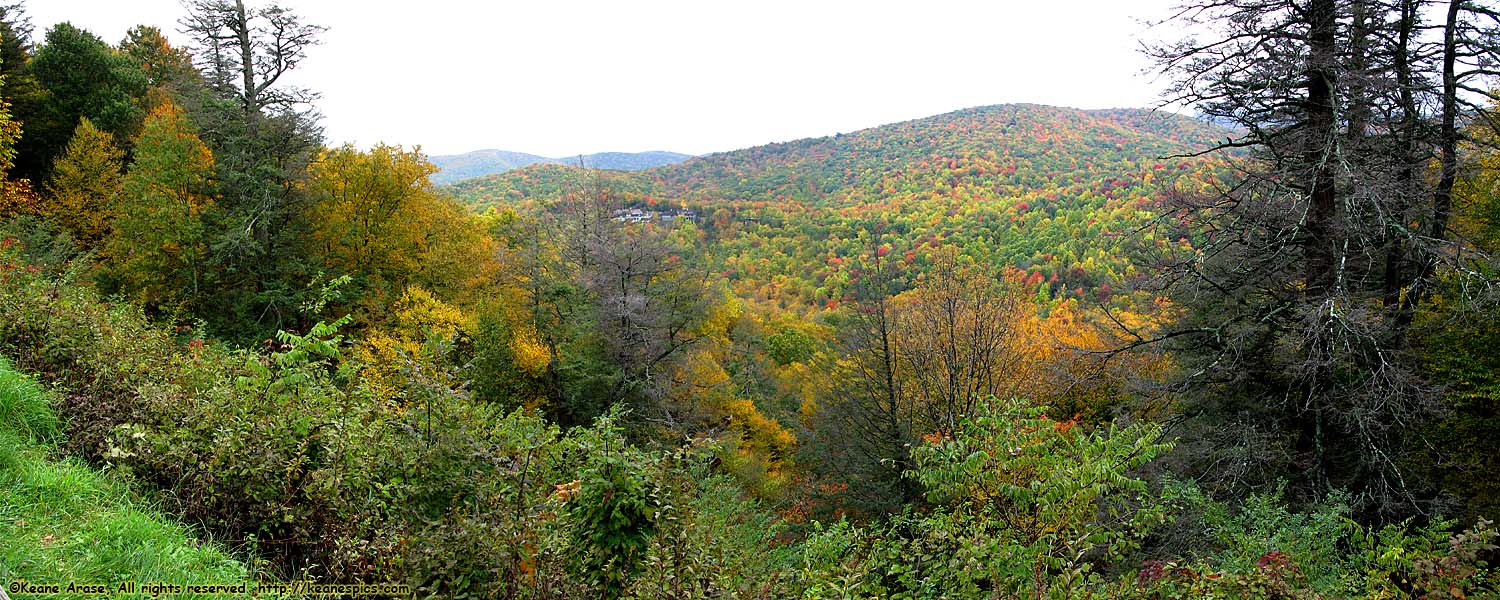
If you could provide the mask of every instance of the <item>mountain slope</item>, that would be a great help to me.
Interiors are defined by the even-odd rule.
[[[821,204],[844,205],[862,204],[902,194],[969,186],[987,187],[1004,196],[1054,186],[1070,186],[1071,179],[1133,174],[1153,165],[1159,157],[1181,152],[1217,135],[1217,129],[1180,116],[1139,110],[1088,111],[1032,105],[1003,105],[976,108],[839,135],[711,155],[659,173],[670,189],[691,190],[701,198],[768,199],[765,195]]]
[[[538,163],[576,165],[580,163],[589,168],[615,170],[638,170],[684,161],[692,156],[673,152],[653,151],[635,153],[609,152],[591,154],[567,158],[552,158],[524,153],[487,149],[455,155],[440,155],[428,157],[430,161],[441,170],[431,178],[434,184],[442,185],[482,176],[500,173]]]
[[[632,171],[679,163],[692,158],[692,155],[661,151],[649,151],[635,153],[609,152],[589,154],[578,157],[556,159],[561,163],[575,165],[581,163],[587,168],[611,170],[621,170]]]
[[[1181,115],[1129,109],[1086,110],[1019,104],[981,107],[829,137],[808,139],[703,156],[676,164],[630,173],[593,174],[573,168],[539,165],[459,183],[447,189],[477,209],[548,201],[590,177],[607,184],[625,204],[648,206],[664,203],[694,208],[702,217],[699,224],[715,245],[724,272],[745,293],[821,304],[840,301],[872,251],[874,229],[884,230],[879,244],[919,271],[927,253],[940,245],[955,245],[971,257],[1019,269],[1033,284],[1048,283],[1046,293],[1107,299],[1112,284],[1134,277],[1121,246],[1153,212],[1162,196],[1186,177],[1199,181],[1217,176],[1216,158],[1173,159],[1169,157],[1200,149],[1222,136],[1225,130]]]
[[[814,204],[853,205],[877,202],[903,193],[955,187],[959,184],[990,186],[1000,194],[1025,192],[1104,175],[1142,175],[1167,156],[1196,149],[1222,136],[1223,129],[1179,115],[1135,109],[1083,110],[1021,104],[980,107],[828,137],[814,138],[707,155],[656,168],[640,175],[660,195],[674,200],[755,201],[793,200]],[[476,206],[527,198],[524,188],[533,187],[539,177],[560,176],[567,171],[546,169],[542,171],[506,173],[477,178],[449,187],[458,197]],[[556,186],[539,186],[548,192]]]

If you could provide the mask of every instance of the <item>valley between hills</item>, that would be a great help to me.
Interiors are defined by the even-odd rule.
[[[654,152],[551,157],[496,150],[430,157],[411,143],[340,144],[324,127],[359,122],[325,116],[318,91],[293,85],[321,44],[352,40],[272,1],[192,0],[170,30],[140,24],[115,43],[63,19],[34,28],[24,5],[0,5],[0,540],[0,598],[152,595],[318,597],[318,590],[398,597],[544,599],[875,598],[1363,599],[1500,597],[1495,569],[1500,448],[1500,147],[1490,65],[1500,59],[1491,2],[1312,0],[1291,3],[1201,2],[1169,20],[1206,37],[1144,43],[1161,85],[1161,104],[1191,111],[994,104],[824,136],[701,155]],[[670,104],[690,126],[694,96],[670,97],[657,70],[599,69],[601,96],[547,95],[576,69],[536,76],[551,54],[518,53],[491,75],[518,88],[480,98],[497,122],[538,97],[561,107]],[[410,67],[368,76],[365,56],[338,65],[405,98]],[[554,133],[607,136],[574,109]],[[639,34],[628,44],[585,46],[598,57],[666,41]],[[500,39],[442,55],[494,57]],[[748,94],[765,74],[746,67],[733,84]],[[382,125],[426,122],[416,114],[380,114]],[[433,91],[431,111],[462,105]],[[822,22],[818,41],[844,31]]]

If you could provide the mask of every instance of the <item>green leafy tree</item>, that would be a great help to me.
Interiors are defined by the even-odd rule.
[[[792,363],[807,361],[817,354],[817,340],[802,330],[791,327],[787,327],[766,337],[766,350],[769,355],[777,364],[785,366]]]
[[[46,109],[47,94],[31,71],[31,38],[33,27],[18,3],[0,6],[0,73],[4,78],[3,95],[12,108],[13,118],[28,125],[27,130],[37,130],[44,125],[42,112]],[[13,141],[16,152],[13,176],[22,179],[38,180],[50,165],[36,149],[41,147],[38,136],[33,134]]]
[[[659,491],[642,464],[644,458],[639,451],[627,446],[614,425],[618,420],[618,414],[609,414],[600,418],[595,427],[601,434],[583,447],[589,454],[589,461],[581,471],[576,489],[568,503],[568,516],[573,523],[574,541],[580,551],[577,557],[579,574],[595,586],[600,598],[620,598],[638,570],[657,528],[654,521],[660,504]]]
[[[95,247],[107,237],[114,210],[114,198],[121,188],[123,153],[114,143],[110,135],[94,126],[90,119],[83,117],[63,154],[59,156],[53,167],[53,177],[46,186],[47,198],[43,208],[50,219],[68,231],[79,246],[86,249]]]
[[[172,47],[159,28],[152,26],[138,25],[127,31],[126,36],[119,44],[120,53],[132,61],[133,65],[141,70],[150,86],[163,87],[170,86],[183,81],[199,77],[186,50]]]
[[[126,295],[150,308],[170,310],[183,307],[202,297],[200,288],[204,283],[204,261],[208,251],[204,215],[214,204],[210,192],[214,162],[212,154],[194,133],[183,112],[173,104],[163,104],[150,115],[136,144],[135,158],[122,184],[118,216],[114,222],[114,232],[108,244],[109,278]]]
[[[71,133],[81,117],[88,117],[101,129],[115,135],[117,140],[127,140],[136,135],[144,116],[140,101],[145,95],[147,84],[145,73],[95,35],[65,22],[53,27],[30,61],[30,70],[48,94],[46,114],[29,126],[45,147],[35,148],[49,164],[63,149]]]
[[[8,85],[5,96],[13,99],[17,86],[23,86],[16,79],[30,74],[26,71],[30,54],[29,50],[30,38],[33,29],[28,17],[24,14],[19,3],[0,5],[0,75],[5,75]],[[33,80],[30,85],[36,85]]]

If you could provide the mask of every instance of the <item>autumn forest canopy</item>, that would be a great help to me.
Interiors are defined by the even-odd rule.
[[[115,42],[65,22],[35,31],[23,5],[0,6],[0,539],[0,580],[395,583],[427,598],[1471,598],[1500,596],[1495,518],[1500,504],[1500,123],[1493,66],[1500,57],[1500,5],[1476,0],[1204,0],[1186,3],[1166,21],[1183,35],[1144,48],[1166,85],[1161,108],[1086,110],[1029,104],[988,105],[849,133],[699,156],[613,156],[635,170],[598,169],[540,157],[522,168],[435,185],[438,168],[416,147],[331,145],[319,127],[318,92],[285,83],[327,31],[274,1],[187,0],[181,22],[142,24]]]

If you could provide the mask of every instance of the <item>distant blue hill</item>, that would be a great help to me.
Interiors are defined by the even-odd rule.
[[[489,149],[469,152],[463,154],[430,156],[429,160],[441,170],[430,178],[435,185],[445,185],[463,180],[507,171],[538,163],[544,163],[578,165],[581,161],[584,167],[614,170],[640,170],[658,166],[679,163],[693,156],[674,152],[654,151],[634,153],[608,152],[561,158],[552,158],[517,152]]]

